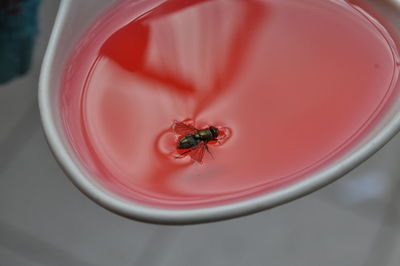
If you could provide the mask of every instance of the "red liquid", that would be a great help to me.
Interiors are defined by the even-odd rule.
[[[232,202],[282,188],[301,180],[337,159],[357,143],[384,111],[384,107],[399,88],[397,48],[384,28],[355,7],[344,1],[312,0],[208,0],[175,1],[149,0],[145,1],[123,1],[103,16],[79,43],[66,68],[62,93],[62,113],[69,138],[76,152],[89,171],[107,188],[131,200],[154,206],[181,208],[213,206],[226,202]],[[193,119],[199,129],[211,125],[228,127],[233,133],[223,145],[209,144],[214,160],[206,152],[203,165],[191,162],[189,157],[177,159],[170,155],[176,148],[176,136],[169,130],[173,120]]]

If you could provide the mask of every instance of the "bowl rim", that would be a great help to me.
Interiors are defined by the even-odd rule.
[[[400,113],[396,113],[393,119],[367,143],[339,162],[328,167],[324,170],[290,186],[270,193],[241,201],[217,206],[183,210],[165,209],[151,207],[134,203],[111,193],[93,182],[88,174],[80,167],[76,163],[69,153],[62,135],[58,129],[56,115],[52,108],[51,89],[50,78],[53,70],[54,58],[60,35],[62,31],[62,27],[68,15],[68,10],[75,0],[62,0],[57,15],[41,69],[38,98],[43,129],[52,153],[69,178],[81,191],[98,204],[115,213],[132,219],[150,223],[178,225],[206,223],[238,217],[275,207],[306,195],[336,180],[367,159],[387,143],[400,129]],[[400,6],[397,0],[394,4]]]

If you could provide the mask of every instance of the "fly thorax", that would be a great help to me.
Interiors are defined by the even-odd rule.
[[[205,140],[209,140],[213,137],[211,137],[211,132],[209,130],[205,129],[206,130],[200,130],[198,133],[200,139]]]

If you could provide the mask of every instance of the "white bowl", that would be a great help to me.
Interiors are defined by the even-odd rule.
[[[129,201],[109,191],[99,184],[86,170],[76,156],[65,135],[60,117],[59,99],[60,81],[66,60],[70,51],[83,32],[101,12],[115,2],[110,0],[62,0],[44,60],[41,72],[39,91],[39,103],[43,126],[46,135],[50,146],[56,158],[71,180],[80,190],[100,205],[118,214],[134,219],[153,223],[170,224],[189,224],[216,221],[245,215],[270,208],[298,198],[316,190],[334,181],[361,163],[378,150],[394,136],[400,128],[400,98],[392,105],[385,116],[361,142],[338,161],[315,174],[293,185],[277,191],[239,202],[213,207],[185,210],[170,210],[150,207]],[[394,18],[395,7],[400,7],[400,0],[387,1],[394,5],[391,10],[392,15],[384,13],[388,19]],[[400,29],[396,30],[400,33]]]

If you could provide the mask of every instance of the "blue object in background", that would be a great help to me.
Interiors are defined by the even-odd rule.
[[[4,83],[11,80],[16,77],[25,74],[29,69],[31,61],[35,37],[38,32],[37,13],[40,0],[0,0],[0,83]]]

